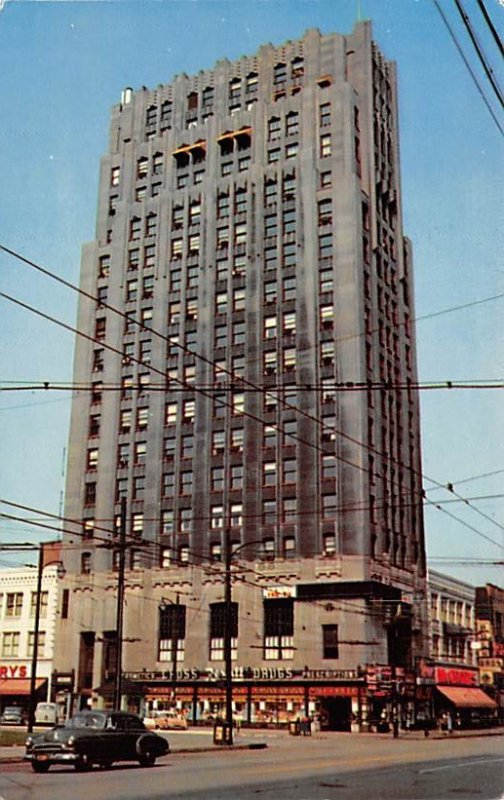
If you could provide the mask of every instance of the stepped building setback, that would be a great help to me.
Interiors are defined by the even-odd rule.
[[[66,495],[64,547],[71,611],[60,624],[58,667],[64,674],[75,667],[79,702],[109,703],[116,648],[116,597],[122,498],[126,498],[126,596],[123,643],[124,703],[153,708],[173,700],[196,720],[221,708],[224,623],[223,561],[228,545],[233,551],[233,618],[234,708],[251,722],[280,721],[301,710],[324,713],[332,727],[346,727],[372,713],[376,699],[367,685],[367,667],[411,671],[427,650],[425,562],[411,247],[402,226],[396,73],[373,41],[370,23],[359,23],[349,36],[309,30],[300,40],[262,46],[255,55],[219,63],[190,77],[182,74],[156,89],[125,90],[112,115],[109,150],[101,162],[96,238],[83,249],[78,320],[74,380],[80,387],[73,399]]]

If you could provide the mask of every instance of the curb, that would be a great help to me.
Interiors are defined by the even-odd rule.
[[[255,742],[255,743],[231,745],[222,745],[209,747],[193,748],[183,748],[169,751],[166,756],[193,754],[207,752],[214,752],[246,750],[260,750],[269,748],[266,742]],[[25,758],[21,755],[0,756],[0,764],[8,764],[23,763]]]

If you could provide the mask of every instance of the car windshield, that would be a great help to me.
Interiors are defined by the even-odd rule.
[[[82,714],[77,714],[65,723],[65,727],[70,728],[80,728],[101,729],[105,729],[106,719],[106,715],[99,713],[84,713]]]
[[[20,714],[21,712],[21,710],[17,707],[6,707],[3,713],[6,714]]]

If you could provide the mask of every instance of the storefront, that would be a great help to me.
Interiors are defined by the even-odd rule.
[[[479,678],[477,669],[467,667],[443,664],[428,666],[430,685],[422,685],[420,695],[424,704],[439,727],[447,731],[459,728],[477,728],[491,726],[498,723],[498,713],[497,704],[479,687]]]
[[[29,676],[29,664],[17,664],[13,665],[2,663],[0,666],[0,712],[7,706],[17,706],[27,713],[28,711],[31,688],[31,680]],[[35,703],[46,700],[48,695],[48,678],[41,676],[36,679],[35,684]]]
[[[306,716],[318,721],[328,730],[352,730],[352,721],[359,717],[361,712],[361,702],[365,696],[365,681],[353,671],[323,670],[313,670],[306,668],[302,671],[273,668],[252,669],[235,667],[233,671],[232,704],[234,717],[243,724],[260,727],[287,727],[289,721]],[[179,673],[175,686],[170,673],[127,673],[128,687],[135,685],[143,690],[143,713],[175,707],[188,718],[192,724],[205,724],[225,715],[226,699],[224,675],[220,670],[195,671],[191,670]]]

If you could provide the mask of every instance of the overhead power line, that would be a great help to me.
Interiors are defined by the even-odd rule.
[[[504,97],[495,77],[494,73],[490,66],[475,32],[470,19],[463,6],[461,0],[454,0],[464,25],[469,35],[481,64],[499,102],[502,107],[504,107]]]
[[[480,9],[484,17],[488,27],[501,54],[504,58],[504,47],[501,39],[495,28],[486,8],[482,0],[477,0]]]
[[[442,9],[438,0],[434,0],[435,5],[466,67],[482,99],[486,106],[500,133],[504,136],[504,130],[496,116],[468,60],[465,55],[459,42],[453,31],[447,18]]]

